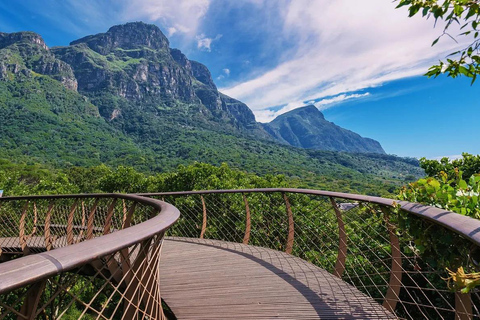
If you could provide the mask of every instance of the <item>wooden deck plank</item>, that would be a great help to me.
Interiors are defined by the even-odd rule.
[[[162,297],[171,308],[178,319],[335,319],[392,319],[396,318],[379,304],[350,285],[329,273],[303,260],[282,252],[243,244],[201,239],[166,238],[162,250],[160,272]]]
[[[165,238],[162,250],[160,272],[160,284],[162,297],[172,309],[178,319],[349,319],[392,319],[396,318],[380,305],[350,285],[329,273],[301,259],[279,251],[236,243],[202,239],[174,238]],[[0,245],[5,249],[16,251],[20,250],[19,238],[0,238]],[[33,237],[28,240],[30,248],[45,251],[43,237]],[[63,239],[58,238],[54,246],[63,246]]]

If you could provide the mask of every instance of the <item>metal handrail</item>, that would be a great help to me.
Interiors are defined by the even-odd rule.
[[[0,294],[4,293],[62,272],[68,271],[104,256],[120,250],[142,241],[169,228],[178,218],[181,213],[172,205],[159,200],[134,195],[116,194],[81,194],[79,195],[54,195],[42,196],[8,197],[0,198],[0,203],[8,201],[50,199],[61,199],[72,198],[76,199],[95,198],[114,198],[131,200],[148,205],[158,210],[159,214],[145,222],[93,239],[46,252],[23,257],[2,263],[0,270]]]
[[[411,304],[416,306],[422,315],[425,308],[438,312],[454,312],[459,319],[471,319],[480,316],[478,310],[472,307],[472,301],[480,301],[477,293],[473,296],[455,293],[455,303],[445,300],[447,288],[434,289],[447,305],[447,309],[438,308],[426,298],[426,305],[414,300],[410,291],[429,289],[429,283],[423,286],[416,283],[415,274],[428,282],[432,272],[439,276],[444,270],[422,270],[417,268],[416,260],[403,251],[402,239],[397,236],[390,214],[394,209],[403,211],[456,233],[478,248],[480,244],[480,221],[472,218],[442,209],[409,202],[370,196],[306,189],[282,188],[265,188],[261,189],[211,190],[152,193],[141,193],[134,195],[108,194],[57,195],[10,197],[0,198],[0,206],[10,201],[52,203],[58,199],[70,199],[83,204],[83,199],[121,199],[133,201],[154,209],[156,216],[149,218],[142,215],[137,216],[138,224],[134,225],[117,224],[116,229],[111,229],[111,223],[105,222],[105,229],[115,232],[101,235],[102,227],[96,229],[90,224],[86,229],[95,230],[98,237],[82,242],[51,250],[4,262],[0,266],[0,295],[29,287],[24,305],[28,307],[28,301],[39,298],[38,292],[42,291],[41,283],[67,271],[79,274],[81,269],[90,264],[105,269],[109,278],[105,280],[115,286],[115,290],[126,287],[124,302],[127,314],[133,314],[132,306],[144,304],[146,308],[153,308],[150,301],[158,300],[159,294],[140,294],[140,287],[151,288],[159,277],[151,271],[158,269],[158,259],[164,232],[172,225],[171,235],[213,239],[265,246],[310,260],[307,254],[320,254],[332,274],[354,285],[360,284],[363,291],[379,302],[389,311],[394,312]],[[382,223],[381,230],[365,224],[362,208],[346,209],[353,202],[358,202],[380,214],[384,213],[383,217],[372,216]],[[311,219],[318,221],[330,221],[323,231],[301,227],[310,224]],[[330,241],[325,247],[307,237],[321,231],[323,240]],[[363,255],[366,269],[355,269],[355,254]],[[183,216],[180,222],[174,225],[181,213],[174,206],[163,201],[163,197],[181,207]],[[111,205],[101,207],[111,219],[111,209],[120,203],[114,200]],[[368,245],[381,243],[388,246],[381,247],[380,254]],[[261,226],[260,215],[271,222]],[[175,201],[183,197],[191,197],[193,201]],[[95,277],[100,278],[106,276],[97,270]],[[325,214],[322,220],[317,220],[317,213]],[[371,231],[356,228],[358,223]],[[117,263],[126,265],[128,269],[118,268]],[[74,232],[78,234],[87,227],[83,226]],[[68,226],[72,232],[73,217]],[[369,257],[376,259],[376,263],[368,261]],[[295,196],[291,194],[308,195],[309,197]],[[150,197],[162,198],[161,202]],[[325,268],[318,259],[319,267]],[[25,236],[25,229],[19,238]],[[156,257],[149,260],[149,254]],[[254,193],[263,195],[247,196]],[[129,258],[122,257],[128,252]],[[125,214],[126,207],[124,201],[123,208]]]
[[[441,312],[454,313],[456,318],[466,320],[480,317],[480,312],[475,306],[480,300],[477,290],[469,294],[454,292],[454,301],[443,277],[447,275],[444,267],[436,268],[412,250],[418,250],[409,243],[415,238],[400,230],[395,224],[396,217],[392,212],[403,212],[417,218],[407,223],[429,222],[421,227],[427,229],[434,225],[438,226],[438,232],[452,232],[458,235],[455,246],[462,248],[461,259],[470,259],[465,266],[470,271],[475,264],[472,253],[480,248],[480,221],[475,219],[442,209],[405,201],[353,194],[306,189],[284,188],[263,188],[258,189],[209,190],[151,193],[142,193],[138,195],[165,199],[174,203],[187,216],[172,228],[172,233],[177,236],[197,237],[256,245],[284,251],[307,260],[352,284],[382,304],[388,311],[395,312],[400,317],[414,318],[420,316],[428,318],[433,314],[442,318]],[[341,202],[357,202],[376,215],[362,215],[363,210],[352,206],[342,207]],[[431,291],[441,303],[437,305],[424,293]],[[296,204],[293,194],[308,195],[310,199],[305,198]],[[410,307],[416,308],[416,316],[409,315]],[[436,273],[435,286],[430,278],[431,273]],[[308,221],[318,221],[312,228],[308,227]],[[366,261],[365,269],[361,262],[355,268],[355,261]],[[420,301],[416,295],[415,290],[422,290]],[[336,221],[336,231],[327,221]],[[252,212],[256,213],[256,222],[252,221]],[[253,194],[263,194],[258,200]],[[312,208],[308,201],[316,201]],[[371,219],[372,225],[366,224],[366,220]],[[191,199],[182,203],[183,197]]]
[[[461,235],[480,247],[480,220],[439,208],[410,202],[371,196],[309,189],[285,188],[260,188],[258,189],[242,189],[210,190],[189,191],[175,192],[147,193],[138,193],[137,195],[148,197],[156,196],[158,197],[176,195],[189,195],[239,193],[265,193],[284,192],[313,195],[338,198],[372,203],[393,208],[396,204],[400,205],[400,209],[407,212],[428,220]]]

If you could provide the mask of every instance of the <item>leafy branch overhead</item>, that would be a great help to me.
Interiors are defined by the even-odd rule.
[[[432,66],[426,74],[427,77],[437,76],[444,73],[453,78],[463,75],[472,79],[472,85],[480,73],[480,40],[479,36],[480,12],[480,1],[476,0],[446,0],[442,1],[432,0],[400,0],[397,8],[405,6],[409,6],[409,16],[411,17],[419,13],[424,17],[428,18],[433,17],[436,23],[440,20],[445,22],[445,26],[443,32],[438,38],[433,41],[432,46],[436,44],[442,36],[447,36],[451,38],[455,41],[460,38],[464,39],[468,39],[469,44],[462,49],[452,53],[443,61],[439,61],[437,65]],[[461,33],[457,35],[450,35],[452,25],[459,25]]]

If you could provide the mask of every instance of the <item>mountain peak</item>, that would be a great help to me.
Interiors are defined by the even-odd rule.
[[[300,107],[289,112],[287,113],[293,115],[297,114],[303,117],[315,117],[323,119],[325,119],[323,114],[316,106],[312,105],[306,105],[308,106]]]
[[[265,130],[279,141],[294,146],[309,149],[355,152],[384,154],[385,152],[378,142],[368,138],[364,138],[353,132],[340,127],[326,120],[323,114],[313,105],[309,105],[304,107],[298,108],[283,114],[279,116],[269,123],[264,125]]]
[[[70,45],[74,45],[82,43],[86,43],[91,49],[102,54],[107,54],[116,48],[127,49],[135,49],[145,47],[156,50],[169,48],[169,41],[159,28],[155,25],[141,22],[132,22],[124,24],[113,26],[107,32],[89,36],[71,42]]]
[[[28,31],[21,31],[23,32],[8,33],[4,33],[0,32],[0,48],[3,48],[12,44],[22,42],[27,43],[31,43],[39,46],[44,49],[48,49],[42,37],[38,34],[34,32]]]

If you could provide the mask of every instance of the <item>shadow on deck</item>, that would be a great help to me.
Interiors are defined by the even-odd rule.
[[[213,240],[178,238],[167,238],[164,242],[162,250],[161,269],[161,283],[162,297],[171,308],[178,319],[316,319],[392,319],[396,318],[379,304],[352,286],[322,269],[301,259],[285,253],[265,248]]]

